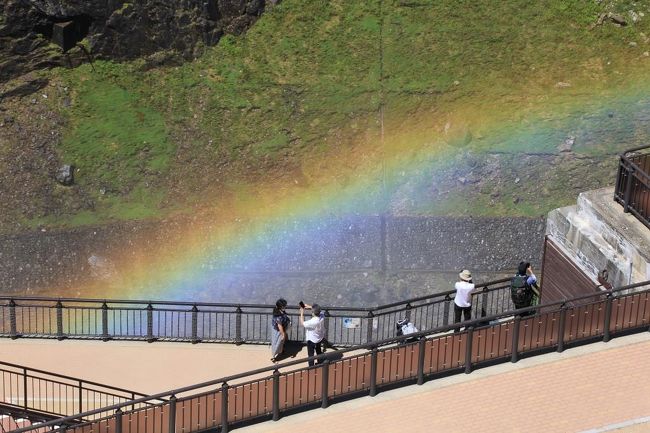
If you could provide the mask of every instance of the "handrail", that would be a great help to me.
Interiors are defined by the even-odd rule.
[[[472,335],[479,329],[505,326],[512,323],[509,333],[514,329],[513,336],[512,363],[517,361],[519,353],[519,328],[523,321],[556,313],[560,315],[557,341],[550,343],[559,351],[563,350],[565,334],[564,323],[568,310],[589,307],[589,303],[576,307],[567,307],[567,303],[598,297],[603,299],[594,302],[605,302],[604,328],[599,331],[597,335],[603,335],[603,341],[608,341],[610,334],[610,319],[614,299],[628,299],[625,297],[645,295],[645,302],[650,304],[650,288],[640,292],[629,292],[635,289],[650,285],[650,280],[631,285],[526,308],[493,315],[403,336],[384,339],[380,341],[360,345],[339,351],[340,355],[365,349],[372,351],[374,362],[376,362],[377,349],[387,350],[400,344],[417,338],[416,343],[409,343],[411,347],[424,344],[431,339],[451,330],[459,331],[460,327],[466,328],[463,332],[451,334],[450,338],[467,338],[468,355],[473,350],[471,342]],[[222,396],[227,407],[227,394],[222,391],[241,384],[228,385],[234,381],[243,378],[261,375],[262,373],[273,372],[273,381],[278,376],[279,370],[305,363],[309,359],[325,362],[315,367],[310,367],[290,371],[294,373],[322,368],[327,372],[329,354],[323,354],[312,357],[296,360],[195,384],[122,403],[40,424],[39,428],[48,427],[74,420],[80,417],[86,418],[95,414],[116,411],[116,415],[109,416],[109,418],[115,417],[119,414],[120,420],[123,413],[122,408],[145,402],[151,399],[161,399],[165,397],[176,404],[176,396],[192,391],[221,384]],[[470,373],[472,365],[478,364],[482,361],[473,362],[466,357],[464,369],[466,373]],[[646,329],[648,325],[647,319],[642,317],[642,329]],[[16,429],[15,433],[27,432],[35,428]],[[536,316],[527,316],[526,312],[534,312]],[[498,320],[511,317],[506,323]],[[423,374],[420,365],[418,376]],[[189,399],[196,396],[187,396],[182,399]],[[373,388],[371,376],[371,396]],[[322,407],[326,407],[325,400]],[[417,384],[421,384],[420,378]]]
[[[145,340],[151,342],[159,340],[198,342],[266,343],[270,340],[269,327],[272,305],[262,304],[212,303],[190,302],[123,300],[1,296],[0,300],[9,301],[0,305],[0,317],[4,317],[5,321],[0,320],[0,337],[72,338]],[[329,342],[339,346],[350,346],[378,340],[393,332],[396,321],[411,314],[418,314],[427,318],[428,322],[416,325],[422,329],[429,329],[449,322],[453,316],[452,306],[454,290],[450,290],[368,308],[321,306],[329,320],[326,324]],[[492,311],[511,308],[510,297],[505,294],[508,278],[477,284],[476,292],[472,296],[477,306],[490,307]],[[289,339],[302,340],[304,331],[298,325],[290,328]],[[291,316],[297,316],[298,305],[290,305],[287,309]],[[85,314],[78,314],[81,309]]]
[[[646,153],[632,156],[632,153],[650,149],[650,146],[643,146],[627,150],[620,154],[619,167],[615,187],[614,199],[623,206],[624,212],[630,212],[645,225],[650,228],[650,172],[650,153]],[[637,163],[642,161],[642,167]]]

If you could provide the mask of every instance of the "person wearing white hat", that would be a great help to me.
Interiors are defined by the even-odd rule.
[[[469,270],[463,270],[459,275],[460,281],[456,282],[455,285],[456,293],[454,299],[454,323],[459,323],[461,320],[461,315],[464,316],[464,321],[467,321],[471,319],[471,293],[475,290],[475,286],[472,281],[472,276]]]

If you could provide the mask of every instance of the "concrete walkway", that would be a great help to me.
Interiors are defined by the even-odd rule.
[[[459,433],[468,432],[561,432],[584,433],[616,432],[629,433],[650,432],[650,332],[567,350],[561,354],[554,353],[477,370],[469,375],[462,374],[425,383],[421,386],[410,386],[333,405],[326,410],[315,410],[236,430],[243,433],[296,431],[302,429],[336,428],[340,431],[391,431]],[[0,360],[48,370],[148,393],[154,393],[269,365],[269,346],[162,343],[30,340],[1,340],[0,344]]]

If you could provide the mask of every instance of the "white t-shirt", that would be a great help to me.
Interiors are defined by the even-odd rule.
[[[457,306],[462,307],[471,307],[471,292],[475,289],[475,285],[471,283],[463,281],[460,281],[455,283],[456,294],[455,295],[454,302]]]
[[[310,341],[314,343],[319,343],[325,336],[324,318],[320,317],[313,316],[311,319],[304,321],[304,325],[306,332],[306,340]]]

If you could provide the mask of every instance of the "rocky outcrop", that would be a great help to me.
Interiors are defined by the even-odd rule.
[[[214,45],[224,33],[238,34],[247,29],[265,9],[267,3],[275,3],[268,0],[140,0],[136,1],[114,0],[4,0],[0,6],[0,82],[32,70],[59,65],[71,64],[86,60],[89,54],[96,58],[117,59],[122,60],[145,56],[162,51],[169,51],[184,58],[191,58],[201,53],[202,47]]]

